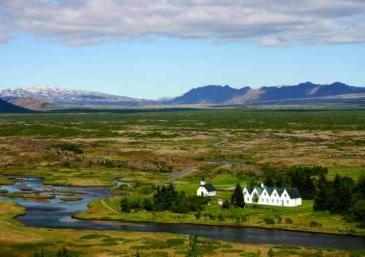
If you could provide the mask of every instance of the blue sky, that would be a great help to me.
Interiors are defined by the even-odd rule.
[[[118,31],[119,27],[105,31],[100,31],[99,24],[92,30],[85,31],[84,24],[80,25],[80,20],[75,21],[71,31],[62,27],[64,20],[52,20],[48,23],[34,27],[27,27],[28,13],[15,13],[16,7],[12,3],[26,4],[20,0],[8,1],[0,0],[0,8],[3,3],[7,16],[14,15],[14,20],[19,19],[17,23],[6,21],[3,36],[0,29],[0,89],[32,85],[47,85],[98,91],[141,98],[157,98],[165,96],[169,97],[179,95],[194,87],[211,84],[230,85],[234,87],[250,86],[254,87],[291,84],[307,81],[319,83],[328,83],[339,81],[354,85],[365,86],[365,45],[360,35],[349,33],[340,38],[334,37],[331,30],[325,26],[319,31],[311,27],[300,35],[294,28],[281,31],[269,32],[250,21],[248,26],[245,19],[241,24],[227,24],[238,29],[228,34],[214,23],[206,27],[197,26],[187,29],[185,25],[177,29],[172,25],[183,22],[171,20],[171,29],[163,23],[155,24],[145,32],[136,22],[126,35],[122,34],[130,28]],[[57,7],[62,14],[65,8],[83,14],[88,13],[91,6],[68,4],[73,1],[64,0]],[[49,6],[42,1],[32,0],[30,5],[36,11]],[[292,22],[295,12],[290,10],[291,18],[285,17],[284,22]],[[268,24],[277,23],[276,12],[271,10],[274,15]],[[146,14],[141,14],[139,21],[145,19]],[[351,17],[359,23],[359,19],[356,15]],[[100,19],[100,23],[106,23],[105,19]],[[199,15],[206,9],[199,9]],[[67,26],[71,18],[67,17]],[[32,21],[38,16],[31,16]],[[125,24],[120,20],[120,27]],[[341,26],[344,21],[341,15]],[[255,21],[260,25],[262,21]],[[247,35],[249,29],[253,30]]]

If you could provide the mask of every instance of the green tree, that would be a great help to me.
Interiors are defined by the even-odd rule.
[[[330,209],[332,212],[343,213],[347,212],[350,208],[352,203],[352,194],[354,187],[354,183],[352,179],[347,177],[342,177],[338,175],[336,175],[334,180],[333,183],[333,197],[331,203]]]
[[[329,210],[330,190],[329,188],[330,186],[325,177],[326,176],[321,176],[318,182],[317,191],[317,192],[316,196],[314,200],[314,204],[313,209],[316,210]]]
[[[357,220],[365,224],[365,200],[363,199],[361,199],[356,201],[352,209],[352,213],[356,220]]]
[[[243,208],[245,205],[243,193],[242,188],[240,184],[241,183],[237,183],[236,187],[231,197],[231,201],[232,205],[233,205],[237,207]]]
[[[198,239],[197,235],[191,235],[189,238],[189,246],[188,251],[186,255],[186,257],[198,257],[201,255],[199,255],[197,247]]]
[[[123,197],[121,200],[121,211],[127,213],[131,212],[130,211],[130,205],[127,197]]]

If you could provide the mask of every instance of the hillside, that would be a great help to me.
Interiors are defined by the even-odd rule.
[[[287,101],[293,103],[307,101],[319,101],[326,102],[338,99],[347,99],[347,101],[356,101],[365,97],[365,88],[361,87],[350,86],[343,83],[337,82],[330,84],[323,85],[308,82],[290,86],[280,86],[264,87],[257,89],[252,89],[249,87],[244,87],[240,89],[236,89],[229,86],[212,86],[210,85],[193,89],[182,95],[166,102],[168,104],[202,104],[219,105],[242,104],[258,104],[273,103],[277,102],[284,103]]]
[[[151,101],[122,96],[118,96],[114,95],[96,92],[82,90],[68,89],[46,86],[33,86],[29,87],[23,87],[12,89],[5,89],[0,91],[0,98],[30,98],[34,99],[54,105],[63,106],[137,106],[150,103]]]
[[[12,104],[0,99],[0,113],[26,113],[31,112],[31,111],[25,108],[20,107]]]
[[[2,99],[5,100],[10,103],[14,105],[28,109],[35,110],[49,110],[55,108],[56,108],[56,106],[52,104],[39,100],[29,97],[11,97],[10,98],[6,98]]]

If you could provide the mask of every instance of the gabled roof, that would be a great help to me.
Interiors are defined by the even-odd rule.
[[[280,197],[284,191],[284,189],[282,188],[276,188],[276,189],[278,193]]]
[[[215,189],[213,185],[211,184],[206,184],[203,186],[208,192],[212,192],[216,190]]]
[[[287,190],[288,194],[289,194],[290,198],[294,199],[297,198],[301,198],[301,196],[299,190],[296,188],[291,188]]]
[[[267,187],[265,186],[264,188],[260,187],[256,187],[252,188],[248,187],[246,188],[250,196],[255,189],[259,195],[260,196],[265,188],[266,190],[270,196],[271,196],[274,190],[276,190],[279,196],[281,197],[285,190],[286,191],[287,191],[289,196],[293,199],[297,198],[301,198],[301,196],[299,190],[296,188],[291,188],[287,189],[283,188]]]
[[[271,195],[275,188],[273,188],[265,186],[264,189],[266,189],[266,191],[267,191],[269,195]]]

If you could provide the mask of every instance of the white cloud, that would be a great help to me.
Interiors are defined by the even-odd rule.
[[[287,0],[162,0],[29,0],[0,0],[0,17],[6,17],[6,26],[9,31],[20,31],[46,37],[55,37],[64,42],[71,45],[94,44],[109,39],[117,39],[121,40],[153,36],[164,36],[182,38],[193,38],[244,41],[270,46],[279,46],[299,42],[315,44],[348,43],[365,43],[365,0],[303,0],[299,1]],[[2,33],[0,28],[0,41],[2,36],[6,38],[6,33]]]

